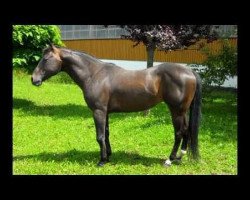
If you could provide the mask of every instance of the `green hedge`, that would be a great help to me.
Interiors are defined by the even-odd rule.
[[[42,55],[42,50],[50,43],[60,46],[64,46],[63,42],[61,41],[61,37],[60,30],[58,26],[52,25],[14,25],[13,28],[13,68],[25,68],[28,72],[32,72],[35,67],[40,59]]]
[[[201,49],[202,53],[206,56],[206,60],[200,65],[205,66],[207,66],[201,68],[199,64],[193,64],[190,66],[197,68],[199,73],[200,73],[203,83],[204,88],[205,88],[212,85],[212,83],[216,86],[220,86],[229,78],[227,77],[232,77],[237,76],[237,61],[238,57],[237,47],[229,43],[228,39],[223,39],[221,40],[222,44],[222,48],[216,54],[208,48],[204,47],[205,48]]]

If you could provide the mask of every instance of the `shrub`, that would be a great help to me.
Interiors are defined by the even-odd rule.
[[[13,28],[13,68],[24,68],[31,72],[34,68],[34,67],[40,59],[42,55],[42,49],[46,47],[46,44],[53,43],[59,46],[64,46],[61,40],[60,30],[58,26],[52,25],[14,25]]]
[[[216,53],[212,52],[209,48],[205,47],[202,49],[202,53],[208,58],[201,64],[203,66],[202,67],[196,64],[191,66],[196,67],[197,67],[197,70],[201,76],[203,83],[204,87],[208,87],[212,85],[217,86],[221,86],[224,82],[226,80],[230,77],[238,76],[237,75],[237,47],[229,43],[230,42],[227,39],[221,40],[222,46],[220,50]]]

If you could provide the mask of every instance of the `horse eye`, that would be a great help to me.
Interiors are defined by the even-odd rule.
[[[50,57],[51,59],[51,56],[49,55],[47,55],[43,57],[46,62]]]

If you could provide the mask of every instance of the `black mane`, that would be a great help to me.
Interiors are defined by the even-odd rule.
[[[86,58],[87,56],[87,58],[95,61],[101,62],[103,61],[101,61],[97,58],[83,51],[74,50],[63,47],[59,47],[55,46],[58,48],[65,51],[78,56],[82,57],[82,56]]]
[[[61,50],[63,50],[71,54],[76,55],[82,57],[82,56],[89,59],[94,60],[92,61],[102,62],[102,61],[92,55],[89,54],[83,51],[74,50],[63,47],[62,47],[55,45],[53,45],[57,48]],[[43,49],[43,55],[44,55],[52,50],[50,46],[49,46]]]

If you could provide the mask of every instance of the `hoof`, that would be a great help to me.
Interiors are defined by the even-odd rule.
[[[164,165],[165,167],[169,167],[173,164],[177,165],[181,164],[181,159],[175,158],[177,159],[175,159],[171,161],[169,159],[165,161]]]
[[[165,167],[170,167],[172,163],[169,159],[165,161],[164,164]]]
[[[106,164],[105,163],[104,161],[100,161],[97,165],[98,167],[102,167]]]
[[[102,161],[98,161],[100,162],[96,165],[100,167],[101,167],[105,165],[106,163],[110,162],[109,158],[106,159],[108,160]]]

